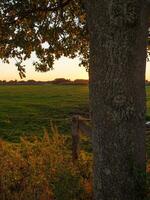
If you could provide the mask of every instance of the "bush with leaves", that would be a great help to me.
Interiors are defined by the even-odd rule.
[[[87,153],[81,151],[80,159],[75,163],[72,162],[71,151],[69,146],[67,137],[59,134],[56,129],[53,129],[53,133],[51,137],[46,133],[43,139],[39,139],[35,138],[30,139],[21,138],[21,142],[17,144],[14,144],[3,141],[0,142],[0,199],[3,200],[84,200],[88,200],[92,199],[91,173],[92,169],[92,157]]]

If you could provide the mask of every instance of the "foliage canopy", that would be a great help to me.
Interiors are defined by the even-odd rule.
[[[53,67],[53,63],[55,59],[59,59],[62,55],[72,58],[79,56],[81,60],[81,65],[87,66],[88,60],[88,36],[86,26],[86,17],[84,8],[81,6],[81,2],[78,0],[65,0],[61,1],[51,0],[1,0],[0,3],[0,58],[5,62],[9,62],[9,58],[16,58],[16,66],[17,66],[21,76],[24,76],[25,68],[24,70],[23,61],[31,57],[32,52],[36,52],[35,53],[38,59],[34,64],[37,71],[47,71]]]
[[[80,64],[88,68],[89,48],[89,44],[88,33],[86,23],[86,16],[84,7],[83,0],[15,0],[1,0],[0,3],[0,58],[5,62],[9,63],[9,58],[15,58],[17,67],[20,72],[20,76],[24,78],[25,67],[24,69],[23,61],[31,57],[31,55],[34,51],[39,61],[33,63],[37,71],[45,71],[49,70],[53,68],[54,59],[58,59],[62,56],[67,56],[73,58],[79,56],[80,60]]]

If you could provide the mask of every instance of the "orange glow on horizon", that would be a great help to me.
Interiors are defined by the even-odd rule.
[[[56,78],[64,78],[73,80],[78,79],[88,79],[88,74],[84,67],[79,67],[79,59],[72,59],[64,58],[64,57],[54,63],[54,69],[47,72],[36,72],[33,66],[32,65],[33,60],[31,59],[26,62],[26,78],[22,80],[27,80],[32,79],[42,81],[47,81],[52,80]],[[0,80],[8,80],[6,81],[13,80],[21,80],[18,73],[17,69],[15,66],[15,62],[12,61],[10,64],[5,64],[1,62],[0,65]]]
[[[88,79],[88,73],[85,69],[84,67],[79,67],[79,60],[78,58],[74,59],[69,59],[64,57],[54,63],[54,69],[49,71],[50,72],[35,72],[35,70],[33,66],[32,67],[33,58],[29,60],[25,63],[26,65],[26,78],[22,80],[27,80],[32,79],[42,81],[46,81],[53,80],[56,78],[64,78],[73,80],[78,79]],[[8,80],[6,81],[13,80],[21,80],[19,76],[19,74],[16,67],[15,66],[15,62],[12,61],[10,64],[5,64],[1,62],[0,63],[0,80]],[[146,79],[149,80],[150,80],[150,62],[147,62],[146,73]]]

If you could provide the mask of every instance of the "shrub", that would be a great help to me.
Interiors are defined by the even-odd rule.
[[[3,141],[0,142],[0,199],[3,200],[69,200],[89,200],[92,198],[91,175],[92,163],[91,156],[85,152],[81,152],[79,161],[73,164],[72,162],[71,151],[67,141],[66,136],[59,135],[55,128],[53,135],[50,138],[47,133],[45,135],[43,139],[31,138],[33,139],[22,138],[20,144],[14,144]]]

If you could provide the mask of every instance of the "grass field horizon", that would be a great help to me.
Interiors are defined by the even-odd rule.
[[[88,114],[89,109],[88,86],[82,85],[58,85],[49,84],[45,85],[18,85],[0,86],[0,138],[6,140],[13,142],[18,142],[21,136],[33,136],[31,135],[42,136],[44,133],[45,128],[49,133],[51,130],[51,121],[56,124],[60,132],[66,134],[70,134],[71,130],[71,116],[74,114]],[[147,114],[146,116],[147,120],[150,120],[150,86],[146,86],[147,98]]]
[[[18,143],[20,136],[31,136],[33,135],[42,136],[44,132],[44,128],[50,132],[51,126],[50,128],[51,121],[58,126],[59,131],[62,133],[68,134],[71,130],[70,120],[72,115],[76,113],[88,113],[88,87],[80,85],[76,86],[72,85],[55,85],[49,84],[45,85],[20,85],[4,86],[0,86],[0,138],[6,140]]]

